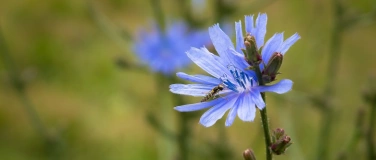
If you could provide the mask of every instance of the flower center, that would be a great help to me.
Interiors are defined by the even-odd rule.
[[[256,83],[249,75],[233,66],[228,66],[229,70],[232,75],[232,79],[227,78],[227,76],[226,75],[222,77],[221,78],[221,79],[223,83],[226,87],[227,88],[235,92],[243,92],[250,91],[254,84],[255,83]]]

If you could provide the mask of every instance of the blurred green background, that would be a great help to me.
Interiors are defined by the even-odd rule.
[[[142,69],[117,66],[119,60],[134,64],[139,63],[131,49],[132,41],[123,38],[122,33],[133,35],[142,27],[147,26],[153,18],[152,8],[148,0],[133,1],[129,0],[89,1],[61,0],[48,1],[36,0],[0,1],[0,29],[12,61],[1,56],[0,68],[0,159],[8,160],[29,159],[125,159],[129,160],[156,159],[174,159],[176,155],[176,141],[164,137],[151,126],[146,119],[148,113],[153,112],[169,130],[177,130],[177,115],[171,100],[171,95],[168,91],[168,86],[159,84],[156,80],[156,75]],[[298,31],[302,38],[287,52],[278,79],[288,78],[294,81],[293,91],[283,95],[267,94],[268,111],[271,128],[284,128],[294,143],[285,154],[274,159],[311,159],[315,157],[319,136],[321,113],[308,97],[325,94],[324,89],[326,84],[333,25],[336,20],[331,2],[323,0],[274,0],[270,1],[244,0],[224,1],[235,8],[231,15],[226,15],[222,22],[232,24],[250,14],[268,13],[268,21],[266,39],[270,38],[275,32],[284,32],[286,38]],[[365,110],[364,123],[368,124],[369,108],[362,98],[361,91],[369,86],[369,75],[376,74],[375,52],[376,32],[375,16],[370,18],[361,15],[368,15],[376,9],[374,0],[341,1],[346,11],[346,17],[361,16],[362,18],[342,33],[338,58],[338,68],[335,72],[334,95],[330,98],[334,109],[333,120],[334,124],[328,134],[330,140],[328,151],[331,159],[337,158],[341,151],[345,150],[356,129],[355,124],[359,108]],[[246,123],[236,119],[232,126],[225,128],[223,119],[218,121],[213,127],[206,128],[198,123],[199,117],[204,111],[191,114],[197,116],[190,121],[192,135],[189,140],[191,159],[218,159],[216,151],[224,150],[228,159],[242,159],[242,152],[247,148],[252,148],[259,159],[264,159],[264,140],[261,130],[260,116],[258,112],[253,123]],[[204,30],[218,21],[218,15],[215,11],[216,0],[203,1],[205,5],[203,10],[194,11],[193,18],[205,21],[201,26]],[[177,20],[185,16],[181,9],[183,1],[163,0],[162,5],[165,16],[169,19]],[[365,159],[367,150],[364,139],[360,139],[359,143],[353,144],[347,159]],[[34,126],[25,107],[29,101],[46,129],[46,135],[41,134]],[[7,61],[13,63],[16,68],[16,75],[24,86],[24,93],[17,91],[6,65]],[[186,72],[192,74],[205,73],[193,64]],[[190,103],[197,102],[198,98],[186,98]],[[4,45],[0,51],[5,52]],[[161,100],[165,105],[159,106]]]

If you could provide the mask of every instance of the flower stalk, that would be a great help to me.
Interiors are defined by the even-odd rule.
[[[272,154],[269,147],[270,147],[272,143],[270,133],[268,121],[267,111],[266,107],[261,110],[260,109],[260,114],[262,122],[263,129],[265,141],[266,159],[268,160],[272,160]],[[256,74],[259,81],[259,85],[264,85],[264,83],[262,79],[262,74],[259,66],[257,64],[254,69],[255,69]],[[261,92],[261,95],[264,102],[266,103],[266,101],[265,92]]]
[[[244,42],[246,49],[243,50],[244,56],[245,54],[245,59],[250,66],[251,67],[250,69],[254,70],[256,73],[257,78],[260,86],[262,86],[266,84],[263,80],[263,75],[260,68],[259,63],[261,61],[259,51],[258,53],[257,48],[254,36],[247,34],[246,38],[245,38]],[[272,144],[269,127],[266,107],[262,109],[260,109],[260,113],[262,122],[263,129],[265,140],[266,156],[267,160],[272,160],[272,153],[270,149],[271,144]],[[261,96],[264,102],[266,103],[266,101],[265,92],[260,92]]]
[[[188,140],[190,135],[190,131],[189,120],[190,118],[188,114],[183,112],[178,112],[179,116],[178,115],[179,120],[177,137],[178,153],[179,160],[188,160],[189,158],[189,142]],[[174,105],[180,105],[184,104],[184,102],[181,96],[175,95],[173,95],[173,100]],[[169,78],[170,82],[176,82],[179,81],[174,78]]]
[[[22,106],[28,115],[30,119],[31,124],[35,129],[42,137],[47,139],[48,142],[50,139],[47,129],[44,125],[37,112],[32,104],[26,95],[24,83],[23,83],[18,75],[17,67],[15,65],[13,59],[12,59],[8,50],[5,43],[5,40],[0,29],[0,55],[2,58],[12,83],[13,88],[16,90],[19,97],[22,103]]]
[[[160,0],[150,0],[151,5],[155,16],[156,21],[157,19],[157,24],[159,28],[158,29],[163,32],[165,31],[165,20],[162,9],[161,5]]]
[[[328,136],[331,131],[333,124],[333,116],[334,110],[332,104],[330,100],[334,98],[335,90],[334,85],[339,65],[338,64],[339,62],[342,34],[345,28],[342,26],[343,18],[343,10],[342,6],[338,0],[332,0],[334,12],[335,19],[331,37],[331,44],[329,58],[329,62],[327,76],[327,82],[324,91],[325,98],[322,101],[322,106],[321,104],[323,117],[321,121],[320,136],[317,148],[316,159],[321,160],[329,159],[327,158],[330,144],[330,136]]]

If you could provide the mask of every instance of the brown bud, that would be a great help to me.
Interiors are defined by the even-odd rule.
[[[283,55],[279,52],[275,52],[271,57],[265,67],[263,71],[263,79],[265,83],[269,83],[275,80],[277,74],[279,74],[279,72],[278,72],[282,64],[283,59]]]
[[[283,129],[279,128],[277,128],[277,129],[273,131],[272,138],[272,143],[270,147],[271,150],[274,154],[279,155],[285,153],[286,149],[292,144],[291,139],[289,136],[285,135],[285,131]]]
[[[246,149],[243,153],[244,160],[256,160],[253,150],[249,149]]]

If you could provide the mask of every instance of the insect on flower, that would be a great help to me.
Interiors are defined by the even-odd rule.
[[[200,103],[188,104],[174,107],[181,112],[187,112],[196,111],[209,108],[200,118],[200,123],[207,128],[213,125],[228,112],[227,118],[225,124],[227,126],[231,126],[237,116],[243,121],[249,122],[254,120],[256,115],[256,108],[261,110],[267,107],[261,95],[262,92],[274,92],[280,94],[290,91],[293,85],[292,81],[288,79],[283,79],[276,83],[269,85],[260,85],[259,80],[255,71],[247,69],[250,65],[245,59],[247,55],[243,55],[241,49],[245,47],[241,22],[235,22],[236,38],[236,47],[232,42],[230,38],[220,29],[219,25],[215,25],[209,28],[209,34],[215,48],[218,53],[218,56],[212,53],[204,47],[202,48],[192,48],[186,52],[187,56],[197,65],[212,76],[200,75],[190,75],[180,72],[176,74],[180,78],[193,82],[195,84],[174,84],[170,85],[170,91],[176,94],[186,95],[198,97],[204,97]],[[277,74],[282,58],[280,55],[272,56],[275,52],[283,54],[301,37],[297,33],[284,41],[283,33],[276,34],[264,44],[264,40],[266,32],[267,14],[259,14],[255,22],[252,14],[245,17],[245,31],[252,36],[254,36],[254,42],[253,49],[259,50],[259,53],[266,66],[262,63],[258,64],[260,58],[254,59],[253,65],[259,65],[261,71],[264,71],[271,75]],[[248,56],[255,56],[253,53]],[[216,99],[216,95],[221,96]]]
[[[204,102],[214,97],[216,97],[214,96],[225,88],[226,87],[222,84],[219,84],[219,85],[213,88],[200,102]]]

